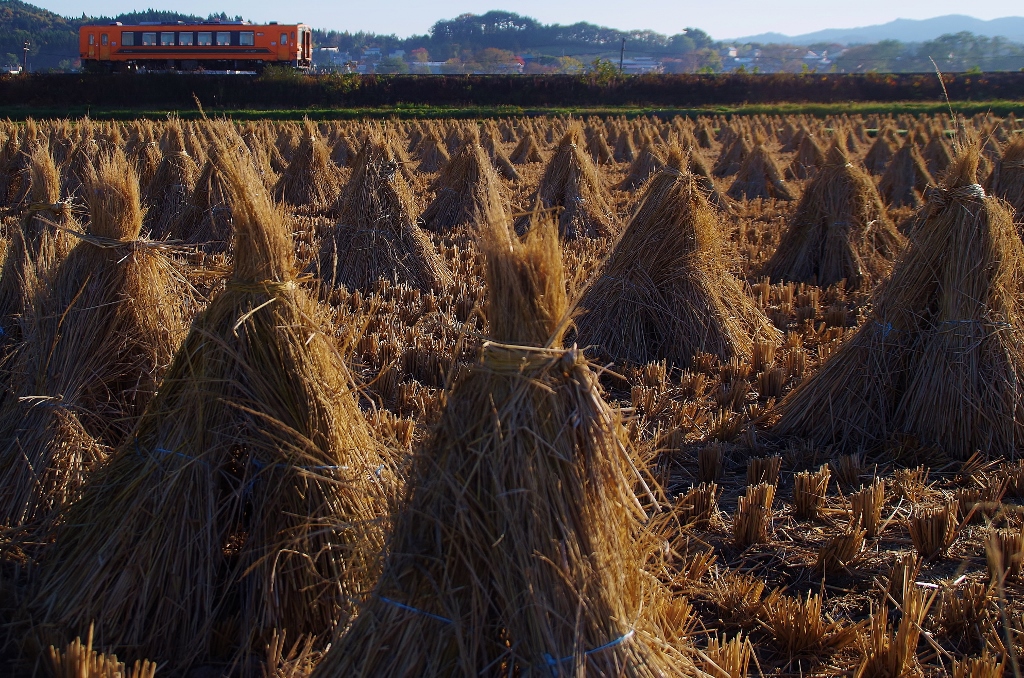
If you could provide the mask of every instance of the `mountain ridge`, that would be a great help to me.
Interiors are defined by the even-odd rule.
[[[887,23],[849,28],[831,28],[793,36],[773,32],[722,40],[727,43],[779,43],[799,45],[810,45],[818,43],[833,43],[847,45],[876,43],[885,40],[896,40],[907,43],[922,42],[935,39],[945,34],[967,32],[991,38],[1000,37],[1017,42],[1024,42],[1024,17],[1010,16],[988,20],[977,19],[966,15],[952,14],[926,19],[897,19]]]

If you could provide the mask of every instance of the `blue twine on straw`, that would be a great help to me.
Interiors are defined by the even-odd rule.
[[[256,459],[251,459],[252,464],[260,469],[266,468],[269,466],[273,468],[291,468],[308,471],[323,470],[336,470],[349,468],[346,466],[297,466],[281,463],[277,463],[269,465],[263,463]],[[168,456],[176,456],[189,461],[198,461],[204,464],[210,464],[206,460],[179,452],[160,447],[156,447],[150,453]],[[134,445],[138,456],[145,457],[137,438],[134,438]]]
[[[404,610],[425,616],[447,624],[452,624],[451,620],[441,616],[415,608],[411,606],[398,602],[383,596],[378,596],[378,598],[384,602]]]
[[[890,322],[880,323],[882,322],[875,322],[874,324],[877,330],[879,327],[881,330],[883,340],[888,337],[891,332],[899,332],[899,330],[896,330]]]
[[[627,641],[635,634],[635,630],[632,629],[623,635],[605,644],[591,650],[583,652],[584,656],[590,656],[614,647]],[[544,658],[548,666],[552,668],[554,674],[554,668],[560,664],[572,660],[576,657],[572,656],[568,656],[558,659],[556,659],[549,654],[545,653]]]

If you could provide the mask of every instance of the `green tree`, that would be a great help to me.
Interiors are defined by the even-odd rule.
[[[592,81],[601,86],[605,86],[616,80],[619,76],[619,71],[617,66],[607,59],[597,58],[592,61],[587,70]]]
[[[563,56],[557,58],[557,71],[558,73],[575,75],[582,74],[585,69],[584,64],[579,60],[572,57]]]
[[[385,74],[403,74],[411,72],[409,66],[403,59],[398,57],[384,57],[375,65],[375,72]]]

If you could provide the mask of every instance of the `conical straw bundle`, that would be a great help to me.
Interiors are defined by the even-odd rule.
[[[194,159],[188,155],[185,147],[184,134],[178,121],[172,119],[167,124],[162,146],[163,158],[152,179],[144,188],[143,203],[147,206],[145,225],[151,231],[153,239],[164,239],[170,226],[187,205],[200,171],[199,167]]]
[[[342,185],[341,172],[331,160],[329,151],[318,131],[308,119],[303,123],[303,131],[300,143],[287,167],[281,175],[275,188],[275,196],[289,204],[316,213],[323,213],[334,207]]]
[[[403,282],[423,290],[444,289],[452,283],[451,274],[423,230],[417,225],[413,215],[413,196],[388,145],[375,135],[366,140],[356,161],[353,174],[339,200],[339,219],[334,231],[322,240],[318,255],[312,266],[327,287],[370,290],[382,278],[395,282]]]
[[[169,228],[168,234],[170,239],[188,244],[202,245],[207,252],[223,252],[229,248],[232,237],[232,220],[229,189],[226,179],[220,169],[223,163],[217,156],[220,146],[215,144],[211,148],[207,159],[199,175],[189,203]],[[239,150],[245,156],[250,156],[248,149]]]
[[[795,156],[785,172],[785,178],[799,180],[812,178],[826,161],[826,155],[812,135],[808,134],[803,136]]]
[[[29,192],[29,203],[23,211],[18,228],[13,229],[13,236],[0,272],[0,327],[7,340],[16,340],[21,336],[18,320],[25,312],[37,283],[46,286],[54,268],[63,260],[71,246],[71,236],[61,229],[77,227],[69,204],[60,200],[61,191],[60,178],[52,158],[45,148],[39,147],[33,152],[28,169],[31,185]]]
[[[444,143],[437,135],[435,131],[431,129],[420,144],[420,161],[417,168],[419,172],[432,173],[437,172],[444,168],[451,160],[448,150]]]
[[[986,188],[990,193],[1008,202],[1014,208],[1019,220],[1024,213],[1024,138],[1017,137],[1007,145],[988,180]]]
[[[751,200],[757,198],[785,200],[793,200],[794,196],[783,180],[781,173],[774,159],[762,143],[757,143],[744,160],[733,182],[727,192],[728,196],[737,200]]]
[[[911,435],[925,444],[937,445],[952,457],[965,459],[978,450],[991,455],[1012,454],[1024,434],[1024,392],[1019,385],[1024,371],[1021,300],[1024,296],[1024,247],[1016,233],[1010,211],[999,199],[987,196],[976,182],[978,148],[968,147],[959,151],[942,185],[931,195],[925,218],[876,296],[871,317],[812,378],[805,381],[782,403],[782,416],[775,429],[780,434],[802,436],[817,445],[837,445],[837,451],[854,451],[879,445],[895,433]]]
[[[142,224],[137,178],[121,153],[101,158],[95,176],[87,183],[92,235],[83,237],[55,271],[52,286],[39,291],[24,324],[24,344],[13,367],[12,394],[0,411],[0,521],[17,526],[46,517],[72,499],[95,463],[101,459],[100,445],[116,446],[122,442],[155,392],[160,377],[185,333],[188,293],[178,268],[156,244],[137,240]]]
[[[923,204],[922,194],[929,186],[935,183],[913,141],[908,138],[889,163],[879,183],[879,194],[892,207],[910,206],[916,208]]]
[[[598,132],[593,134],[587,144],[587,149],[596,165],[604,165],[614,162],[614,155],[605,138],[604,134]]]
[[[665,359],[674,365],[687,366],[697,353],[711,353],[725,360],[750,353],[753,337],[778,342],[780,334],[742,289],[741,283],[728,272],[722,259],[716,216],[693,177],[665,169],[651,180],[640,207],[618,241],[599,279],[585,292],[578,306],[583,314],[577,321],[577,342],[584,346],[596,345],[602,356],[618,363],[640,364]]]
[[[558,218],[560,236],[567,239],[609,237],[615,231],[615,220],[599,175],[595,167],[580,145],[582,133],[579,127],[573,127],[564,135],[547,166],[536,194],[536,199],[544,209],[560,208]],[[528,225],[529,217],[523,217],[517,226],[521,229]]]
[[[533,133],[529,132],[522,138],[509,156],[512,163],[518,165],[543,162],[543,157],[540,151],[540,148]]]
[[[497,190],[499,182],[488,157],[478,143],[467,143],[442,171],[435,184],[436,196],[423,212],[420,219],[426,229],[436,232],[448,232],[470,223],[478,213],[486,196]]]
[[[753,149],[749,140],[744,137],[739,137],[730,146],[724,147],[714,166],[713,175],[720,178],[734,175],[740,171],[745,161]]]
[[[814,179],[809,183],[801,198],[791,225],[784,234],[775,253],[765,266],[764,274],[775,280],[810,282],[824,287],[846,279],[847,290],[869,287],[888,274],[891,264],[903,247],[905,241],[889,218],[872,180],[865,172],[848,161],[846,155],[838,145],[834,145]]]
[[[602,400],[594,371],[578,351],[559,349],[567,306],[555,225],[536,222],[522,244],[510,238],[504,217],[492,205],[486,235],[489,336],[479,360],[454,384],[445,410],[428,446],[417,458],[406,507],[398,515],[383,576],[371,601],[314,672],[315,677],[480,675],[496,670],[514,675],[681,676],[693,667],[649,620],[657,613],[658,599],[649,599],[640,578],[637,527],[644,516],[631,489],[637,481],[620,415]]]
[[[641,151],[631,165],[629,173],[618,186],[619,190],[634,191],[647,181],[654,174],[665,167],[665,160],[657,150],[651,140],[647,138]]]
[[[880,130],[876,139],[869,149],[863,160],[864,166],[870,174],[878,176],[883,174],[896,152],[896,149],[890,140],[889,135]]]
[[[314,303],[296,283],[292,246],[281,216],[244,160],[223,151],[219,154],[231,188],[235,223],[235,268],[228,285],[197,318],[135,433],[87,483],[80,499],[71,505],[39,570],[31,605],[40,633],[60,636],[80,633],[95,619],[98,643],[125,656],[145,656],[182,673],[192,664],[248,656],[278,628],[301,634],[322,634],[342,620],[375,580],[394,471],[390,458],[373,439],[351,392],[350,381]]]

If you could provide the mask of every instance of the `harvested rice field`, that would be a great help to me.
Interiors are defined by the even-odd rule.
[[[0,125],[0,673],[57,678],[447,676],[812,676],[995,678],[1020,674],[1024,650],[1024,298],[1024,129],[1014,116],[798,116],[285,122],[32,120]]]

